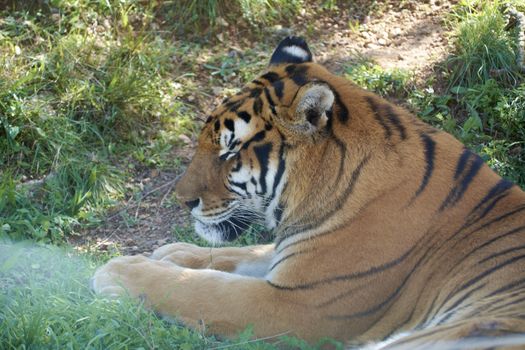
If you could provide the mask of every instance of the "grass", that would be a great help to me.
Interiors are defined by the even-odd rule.
[[[253,30],[260,26],[270,25],[277,22],[282,22],[299,11],[305,4],[305,0],[235,0],[231,1],[225,0],[210,0],[206,1],[192,0],[183,0],[181,1],[171,1],[159,2],[152,6],[154,13],[164,19],[171,31],[187,35],[191,33],[196,33],[209,36],[219,33],[231,24],[235,24],[236,29],[244,27],[248,30]]]
[[[410,73],[397,70],[388,71],[368,61],[361,59],[346,69],[346,76],[363,87],[384,96],[405,100],[408,108],[415,111],[420,118],[454,135],[461,141],[481,155],[488,164],[502,176],[525,188],[525,80],[517,61],[517,28],[507,28],[507,21],[503,12],[503,2],[462,1],[458,4],[449,21],[449,25],[453,31],[453,50],[440,69],[437,79],[430,80],[416,86]]]
[[[298,339],[284,336],[277,336],[272,340],[273,344],[261,341],[252,341],[250,328],[240,333],[236,340],[229,341],[217,339],[164,320],[129,298],[113,301],[95,296],[89,289],[89,279],[98,265],[110,257],[79,255],[71,250],[45,245],[36,245],[30,242],[13,244],[5,241],[0,246],[0,336],[2,349],[209,349],[277,349],[281,348],[312,349],[322,346],[313,347]],[[323,343],[332,343],[342,349],[342,345],[327,340]]]
[[[0,155],[0,230],[13,236],[60,242],[80,223],[96,222],[97,215],[123,197],[124,191],[122,185],[130,176],[135,164],[162,166],[167,154],[181,133],[190,134],[195,131],[194,112],[179,99],[183,87],[169,76],[177,72],[173,59],[185,49],[174,46],[159,36],[153,36],[145,29],[149,24],[147,15],[132,2],[99,3],[96,7],[84,0],[74,4],[66,1],[54,1],[55,7],[3,12],[0,22],[0,64],[5,68],[0,73]]]

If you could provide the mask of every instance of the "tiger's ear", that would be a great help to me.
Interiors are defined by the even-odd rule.
[[[331,115],[331,111],[335,97],[331,89],[326,83],[318,82],[310,82],[300,88],[288,112],[290,120],[284,122],[286,128],[290,131],[296,134],[307,135],[311,135],[322,129],[326,126]]]
[[[313,62],[312,54],[307,45],[304,39],[297,37],[291,37],[287,37],[281,41],[275,50],[270,60],[270,65],[287,64],[295,64],[307,62]]]

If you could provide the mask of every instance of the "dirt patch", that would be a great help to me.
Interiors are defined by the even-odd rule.
[[[436,62],[442,61],[448,50],[448,41],[442,19],[450,10],[455,1],[427,0],[429,1],[404,1],[401,7],[396,0],[386,3],[384,9],[377,14],[367,14],[353,15],[344,10],[339,16],[323,16],[313,19],[304,17],[304,21],[313,20],[319,34],[316,39],[310,39],[309,42],[316,54],[316,60],[326,66],[335,73],[340,73],[345,65],[361,57],[370,58],[385,69],[398,68],[410,70],[419,78],[424,79],[431,73]],[[147,254],[156,248],[175,240],[173,233],[175,228],[186,228],[192,224],[187,211],[174,201],[172,194],[177,176],[182,173],[182,169],[175,172],[144,169],[137,172],[130,187],[140,189],[139,193],[130,193],[128,198],[110,212],[102,224],[94,228],[85,230],[80,236],[70,238],[70,243],[81,249],[117,250],[124,254]],[[188,163],[193,153],[194,145],[190,140],[185,147],[173,150],[173,157],[180,157],[183,161],[183,166]],[[196,94],[198,98],[192,97],[186,102],[203,106],[202,110],[208,110],[213,102],[218,104],[219,98],[203,95],[202,99]],[[207,74],[197,74],[196,83],[202,92],[212,90]],[[292,33],[305,34],[304,22],[298,20],[298,28],[280,29]],[[357,23],[352,29],[349,23]],[[204,114],[197,117],[204,120]]]
[[[119,251],[122,255],[148,254],[158,247],[175,241],[173,231],[177,228],[187,228],[191,223],[188,211],[180,206],[172,196],[176,181],[183,171],[160,171],[156,169],[144,169],[137,172],[128,187],[132,189],[140,189],[136,192],[130,191],[126,199],[110,211],[101,224],[95,227],[86,229],[77,236],[70,236],[69,243],[81,250],[90,250],[114,252]],[[193,152],[193,146],[189,144],[186,148],[174,149],[172,156],[181,158],[184,164],[188,164]]]
[[[418,77],[430,75],[433,66],[444,59],[448,50],[448,41],[443,19],[450,10],[455,1],[445,1],[433,0],[420,2],[416,1],[404,2],[402,6],[394,3],[387,4],[385,9],[379,15],[368,15],[359,22],[350,18],[339,18],[337,23],[333,23],[334,19],[325,20],[324,27],[333,28],[337,25],[332,36],[325,42],[319,43],[321,56],[318,56],[319,61],[335,72],[340,72],[345,65],[361,57],[369,58],[385,69],[399,68],[412,71]],[[344,29],[337,32],[337,28],[345,23],[360,23],[354,25],[354,29]]]

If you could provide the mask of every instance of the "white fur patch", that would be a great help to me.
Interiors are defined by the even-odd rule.
[[[264,260],[266,261],[247,262],[239,263],[233,272],[235,274],[241,275],[261,278],[265,276],[268,270],[270,260]]]
[[[383,341],[371,343],[359,348],[359,350],[379,350],[383,349],[389,345],[401,339],[410,335],[412,334],[409,332],[402,332],[400,333],[394,334],[394,335]]]
[[[207,225],[197,220],[195,223],[195,232],[201,237],[207,241],[214,245],[219,245],[224,242],[223,233],[215,228],[215,226]]]
[[[241,139],[241,140],[245,139],[249,136],[254,132],[253,127],[252,125],[239,118],[235,120],[234,126],[235,130],[235,135],[236,139]]]
[[[302,48],[298,46],[294,45],[290,46],[288,46],[283,48],[283,51],[287,53],[292,56],[297,57],[303,60],[307,60],[309,56],[308,52]]]

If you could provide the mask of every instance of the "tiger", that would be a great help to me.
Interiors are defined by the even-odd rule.
[[[93,274],[92,287],[96,293],[117,298],[125,294],[144,300],[145,305],[163,315],[174,316],[187,326],[231,339],[251,325],[254,338],[268,339],[283,334],[299,337],[314,345],[326,338],[339,341],[358,349],[464,349],[525,346],[525,193],[516,185],[496,174],[483,160],[451,135],[422,121],[413,114],[315,63],[306,41],[299,37],[287,37],[278,44],[270,59],[268,68],[233,96],[224,100],[208,117],[201,130],[194,156],[175,188],[176,200],[188,207],[195,221],[195,232],[213,244],[212,249],[182,242],[161,246],[149,256],[125,256],[112,259]],[[272,244],[237,247],[217,247],[240,236],[255,224],[262,225],[276,237]]]

